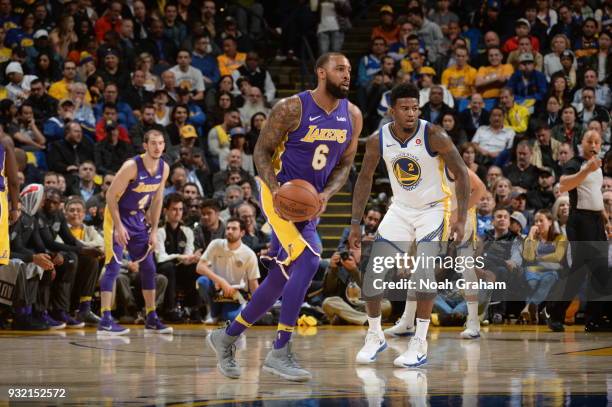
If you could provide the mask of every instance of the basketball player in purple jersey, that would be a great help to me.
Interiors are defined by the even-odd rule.
[[[345,185],[357,149],[358,137],[362,129],[362,116],[360,110],[346,99],[349,89],[351,68],[348,59],[340,53],[325,53],[317,60],[315,69],[318,80],[317,88],[282,100],[275,105],[255,147],[254,160],[260,177],[258,181],[262,208],[273,230],[269,254],[274,260],[267,277],[253,295],[252,299],[247,306],[228,327],[213,331],[206,339],[217,355],[219,371],[227,377],[236,378],[240,377],[240,368],[235,359],[235,342],[241,334],[271,308],[277,299],[282,296],[282,304],[278,328],[274,346],[265,359],[263,369],[291,381],[305,381],[311,379],[311,374],[300,366],[291,351],[290,338],[308,287],[319,266],[321,249],[316,229],[319,215],[324,211],[329,198]],[[274,206],[274,196],[282,184],[293,179],[303,179],[311,183],[319,193],[320,211],[313,220],[296,223],[283,219]]]
[[[4,136],[0,136],[0,266],[9,264],[10,253],[9,224],[13,224],[18,220],[20,213],[19,184],[17,175],[18,171],[13,142],[11,138]],[[9,200],[10,197],[10,210],[8,205]]]
[[[100,281],[102,319],[98,327],[98,335],[111,336],[127,334],[130,330],[115,323],[111,315],[112,292],[114,284],[119,272],[123,252],[126,246],[132,261],[139,263],[143,297],[145,301],[146,313],[145,332],[160,333],[172,333],[172,328],[164,325],[159,319],[155,310],[155,276],[156,270],[152,252],[156,244],[158,224],[161,212],[164,188],[170,168],[161,158],[165,145],[163,134],[156,130],[151,130],[144,134],[143,148],[146,152],[125,162],[116,175],[106,194],[107,202],[104,218],[104,229],[106,264],[106,270]]]

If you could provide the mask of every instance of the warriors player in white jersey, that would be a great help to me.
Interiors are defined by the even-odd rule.
[[[475,254],[477,235],[477,217],[476,210],[481,198],[486,191],[486,186],[474,172],[468,168],[470,187],[470,193],[467,218],[464,228],[464,239],[457,246],[457,257],[473,258]],[[417,306],[414,291],[410,289],[403,314],[393,327],[384,330],[385,335],[396,337],[410,336],[414,335],[415,329],[414,325],[416,308]],[[480,323],[478,313],[478,289],[466,288],[464,294],[467,303],[468,315],[465,330],[461,332],[460,337],[464,339],[476,339],[480,337]],[[451,224],[455,223],[457,206],[454,179],[448,170],[449,185],[452,192],[452,205]],[[476,282],[479,280],[473,267],[466,267],[462,277],[468,282]]]
[[[467,167],[449,136],[439,127],[419,119],[419,91],[414,85],[407,83],[398,85],[392,89],[390,112],[394,121],[384,126],[366,141],[366,150],[361,169],[354,191],[349,246],[354,250],[359,250],[361,239],[360,222],[370,195],[373,175],[380,158],[384,158],[392,185],[393,200],[378,229],[377,242],[388,242],[393,246],[416,241],[417,253],[435,257],[439,252],[432,252],[438,245],[430,243],[452,239],[462,242],[466,222],[470,187]],[[394,360],[394,365],[401,367],[416,367],[427,363],[427,344],[426,337],[436,290],[417,286],[416,329],[407,351]],[[381,326],[380,305],[382,293],[373,299],[369,297],[366,305],[369,327],[364,346],[356,356],[357,363],[370,363],[374,361],[378,353],[387,347]],[[456,222],[450,226],[452,192],[445,170],[445,166],[454,174],[457,205]],[[426,267],[417,267],[413,278],[434,281],[433,270]]]

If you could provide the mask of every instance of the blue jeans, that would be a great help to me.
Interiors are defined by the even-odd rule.
[[[438,312],[442,316],[449,316],[453,314],[459,314],[463,316],[467,316],[468,312],[467,307],[467,303],[462,299],[458,299],[446,298],[440,295],[437,295],[434,302],[434,310]]]
[[[213,301],[216,291],[214,282],[207,277],[202,276],[197,279],[198,292],[200,296],[207,306],[212,317],[217,318],[220,316],[220,320],[226,320],[233,321],[243,308],[239,303],[227,302],[219,303]]]
[[[537,272],[525,271],[525,278],[532,292],[527,297],[526,302],[538,305],[545,301],[550,291],[558,279],[558,273],[555,271],[543,271]]]

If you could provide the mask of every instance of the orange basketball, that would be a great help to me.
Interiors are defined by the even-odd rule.
[[[275,197],[275,205],[277,210],[283,218],[296,222],[300,222],[312,219],[316,215],[320,208],[320,204],[317,191],[309,182],[301,179],[294,179],[283,184],[278,191]]]

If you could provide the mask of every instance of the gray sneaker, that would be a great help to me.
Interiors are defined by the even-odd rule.
[[[236,348],[235,342],[239,338],[228,335],[225,331],[225,327],[223,327],[212,331],[207,337],[207,342],[208,344],[216,354],[218,363],[217,366],[220,372],[225,376],[229,378],[239,378],[241,373],[240,367],[235,358]]]
[[[264,362],[263,370],[279,376],[291,381],[301,382],[310,380],[313,376],[306,370],[301,368],[294,355],[291,351],[291,342],[288,342],[282,349],[274,349],[269,352]]]

